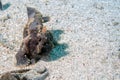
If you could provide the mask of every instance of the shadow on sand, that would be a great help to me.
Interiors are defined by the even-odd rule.
[[[5,10],[9,8],[11,4],[9,3],[7,3],[3,5],[2,4],[0,0],[0,8],[1,10]]]
[[[67,55],[68,53],[69,52],[65,51],[68,47],[69,46],[65,43],[61,43],[63,44],[56,43],[60,40],[61,40],[61,39],[60,35],[65,32],[61,31],[63,30],[54,30],[50,31],[52,32],[56,45],[55,46],[50,53],[51,54],[47,54],[49,55],[43,57],[42,60],[47,61],[53,61],[58,59]]]

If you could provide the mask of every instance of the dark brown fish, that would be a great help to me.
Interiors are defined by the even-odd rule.
[[[46,23],[47,19],[45,20],[44,21],[45,17],[43,18],[41,13],[37,10],[35,8],[27,7],[28,19],[28,21],[25,27],[24,28],[23,37],[22,46],[21,44],[20,49],[16,55],[17,63],[17,65],[23,65],[21,64],[25,65],[23,64],[27,65],[35,63],[40,59],[42,54],[48,54],[52,49],[54,45],[53,42],[54,41],[53,38],[52,34],[46,29],[47,28],[43,26],[43,22],[45,21]]]

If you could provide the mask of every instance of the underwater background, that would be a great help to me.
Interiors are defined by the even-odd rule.
[[[120,80],[120,0],[1,0],[3,5],[3,10],[0,10],[0,73],[1,73],[17,69],[19,68],[15,66],[15,59],[14,57],[18,50],[22,40],[23,29],[25,24],[27,23],[27,19],[26,6],[31,6],[35,8],[40,11],[43,15],[44,16],[49,16],[51,20],[43,25],[48,27],[46,28],[51,31],[55,40],[59,43],[58,44],[50,53],[47,57],[43,57],[38,63],[45,66],[49,71],[49,76],[45,79],[48,80]],[[30,66],[31,67],[34,65]]]

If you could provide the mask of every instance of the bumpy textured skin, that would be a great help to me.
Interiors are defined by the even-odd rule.
[[[52,34],[45,28],[47,27],[43,27],[43,24],[42,23],[44,22],[43,18],[44,19],[41,14],[41,13],[36,10],[36,9],[29,7],[27,7],[28,15],[28,21],[25,27],[24,28],[23,36],[23,40],[19,50],[17,54],[16,55],[17,65],[27,65],[35,63],[40,59],[42,54],[48,54],[54,46],[53,41],[54,41],[53,38]],[[46,19],[45,21],[46,22]]]

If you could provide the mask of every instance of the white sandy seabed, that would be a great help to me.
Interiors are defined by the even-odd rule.
[[[46,79],[47,80],[120,80],[120,0],[2,0],[3,4],[10,3],[10,7],[3,11],[0,11],[0,73],[6,72],[12,70],[18,69],[15,65],[15,59],[14,57],[18,50],[22,40],[22,34],[23,28],[27,21],[27,17],[26,6],[33,6],[43,14],[43,16],[50,16],[51,20],[43,25],[47,26],[48,30],[52,30],[52,32],[56,41],[58,41],[59,45],[54,48],[50,54],[48,59],[44,59],[38,62],[40,63],[48,68],[50,74],[49,75]],[[5,19],[7,15],[11,18],[9,19]]]

